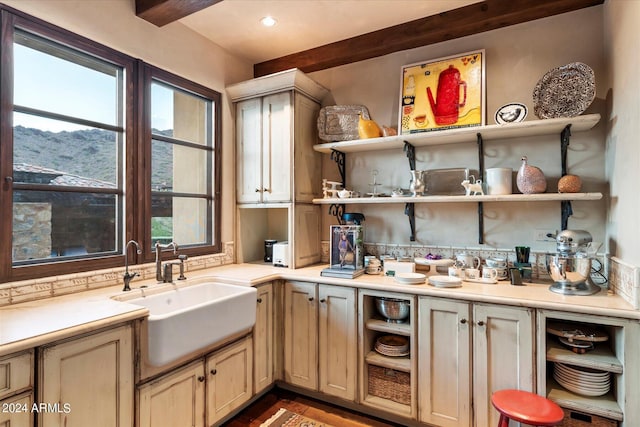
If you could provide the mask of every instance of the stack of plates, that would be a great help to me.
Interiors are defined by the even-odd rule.
[[[395,281],[402,284],[420,284],[425,283],[426,279],[426,275],[419,273],[397,273],[394,277]]]
[[[431,276],[428,283],[436,287],[445,288],[460,287],[463,281],[459,278],[450,276]]]
[[[405,337],[400,336],[396,335],[385,335],[378,338],[375,345],[375,350],[379,353],[388,356],[395,357],[402,356],[406,356],[410,354],[409,347],[409,340]]]
[[[555,362],[553,377],[559,384],[568,390],[580,395],[589,396],[600,396],[606,394],[610,389],[610,372],[581,367],[570,366]]]

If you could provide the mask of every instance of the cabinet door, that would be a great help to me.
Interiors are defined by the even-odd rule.
[[[357,348],[357,335],[356,298],[355,289],[328,285],[319,285],[318,293],[319,303],[319,388],[321,392],[348,400],[354,401],[356,396]]]
[[[257,306],[256,321],[253,333],[254,355],[254,395],[268,387],[273,383],[274,367],[274,354],[273,349],[274,343],[273,338],[274,310],[273,283],[268,283],[257,288]]]
[[[295,257],[295,262],[294,267],[299,268],[320,262],[321,258],[321,221],[322,215],[321,210],[321,206],[296,203],[294,207],[294,228],[293,253]]]
[[[263,157],[262,170],[262,202],[282,202],[291,200],[292,164],[291,160],[292,152],[292,134],[293,122],[290,92],[284,92],[263,97],[262,105],[262,117],[263,121],[262,136],[262,153]]]
[[[0,401],[0,427],[34,427],[34,413],[32,410],[33,400],[33,396],[32,392],[29,392]]]
[[[461,426],[471,426],[471,332],[472,326],[470,305],[465,302],[452,301],[421,297],[418,304],[418,383],[419,413],[420,421],[444,427]]]
[[[160,379],[144,385],[139,388],[139,427],[169,427],[182,426],[205,427],[205,385],[204,364],[201,360],[184,368],[171,373]]]
[[[295,202],[310,202],[315,198],[322,197],[322,183],[321,168],[322,154],[312,148],[318,141],[317,121],[320,108],[319,104],[311,99],[299,93],[295,93],[294,118],[294,140],[293,144],[294,156],[294,169],[295,176],[294,185]]]
[[[237,180],[236,184],[237,192],[237,203],[256,203],[261,201],[262,189],[262,122],[261,99],[257,98],[240,102],[236,104],[236,120]]]
[[[211,426],[236,409],[240,407],[252,397],[253,387],[253,354],[252,350],[253,344],[250,336],[235,343],[228,345],[208,358],[206,363],[207,381],[207,425]]]
[[[475,425],[479,427],[498,425],[499,416],[492,405],[490,399],[493,392],[503,389],[517,389],[534,392],[534,314],[533,309],[480,304],[474,304],[474,329],[473,370]]]
[[[67,404],[71,411],[43,412],[39,414],[39,426],[83,427],[95,424],[98,419],[102,425],[125,427],[133,425],[134,417],[133,411],[134,391],[133,373],[134,369],[131,325],[127,325],[104,332],[43,348],[40,357],[40,373],[39,402],[52,403],[59,403],[63,409]]]
[[[312,283],[294,282],[285,282],[284,321],[284,373],[285,381],[291,384],[315,390],[318,388],[317,370],[318,366],[318,344],[317,327],[318,313],[316,291],[316,285]]]

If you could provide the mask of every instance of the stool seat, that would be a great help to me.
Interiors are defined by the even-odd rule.
[[[499,427],[508,426],[508,421],[511,420],[528,424],[532,426],[556,426],[564,419],[564,411],[555,403],[539,395],[526,391],[510,389],[496,391],[491,398],[492,404],[501,415],[500,420]]]

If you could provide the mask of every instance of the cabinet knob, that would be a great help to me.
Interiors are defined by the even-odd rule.
[[[213,369],[210,371],[211,375],[215,375],[217,374],[217,370],[215,369]]]
[[[199,382],[203,382],[205,381],[205,377],[203,376],[198,376],[198,378],[197,378]]]
[[[269,192],[270,193],[271,192],[270,189],[265,187],[264,189],[263,187],[263,192]]]
[[[320,300],[320,303],[325,303],[326,301],[324,298]]]
[[[461,325],[462,324],[466,324],[467,323],[467,319],[464,319],[464,318],[460,320]]]
[[[262,303],[262,298],[257,298],[257,303]]]
[[[256,188],[255,191],[257,193],[261,192],[262,191],[258,188]]]
[[[309,296],[308,301],[310,301],[310,302],[314,300],[314,297],[310,297]]]
[[[477,324],[479,326],[484,326],[485,324],[485,322],[481,320],[482,321],[478,321]]]

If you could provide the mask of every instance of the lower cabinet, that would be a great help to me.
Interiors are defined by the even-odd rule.
[[[420,297],[418,315],[419,354],[418,358],[419,410],[420,421],[444,427],[474,425],[478,427],[497,425],[499,416],[490,403],[491,394],[499,389],[511,388],[534,391],[534,369],[535,363],[534,340],[534,309],[458,301],[426,297]]]
[[[284,284],[284,378],[287,383],[322,392],[329,395],[352,401],[356,400],[357,368],[357,339],[356,292],[354,288],[290,281]]]
[[[274,288],[273,283],[268,283],[257,287],[256,317],[256,321],[253,332],[253,362],[254,394],[257,394],[264,390],[272,384],[274,380],[274,305]]]
[[[55,426],[74,427],[84,427],[96,424],[97,419],[103,425],[124,427],[134,425],[134,382],[133,333],[130,324],[106,331],[42,347],[39,357],[39,385],[37,402],[48,405],[46,409],[37,413],[38,426],[43,427]]]
[[[184,367],[139,387],[139,427],[212,426],[249,400],[252,396],[253,387],[252,376],[252,358],[253,346],[251,337],[247,337],[225,347],[209,356],[205,360],[201,359]]]
[[[0,427],[32,427],[34,424],[33,398],[34,376],[34,352],[32,350],[21,353],[0,357]]]

